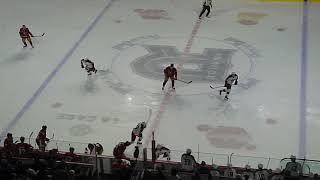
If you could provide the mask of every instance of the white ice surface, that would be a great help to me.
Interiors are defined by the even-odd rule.
[[[129,140],[132,128],[140,121],[146,120],[151,109],[153,115],[143,136],[149,136],[154,127],[156,140],[172,149],[184,151],[187,147],[197,151],[198,145],[201,152],[205,152],[281,158],[299,152],[299,116],[300,68],[302,9],[300,4],[267,4],[230,0],[218,0],[215,6],[215,14],[209,19],[204,18],[191,47],[190,53],[201,53],[204,48],[223,47],[229,46],[217,40],[233,37],[248,43],[260,51],[261,57],[254,58],[252,70],[248,76],[250,63],[244,55],[239,53],[234,56],[232,62],[237,69],[231,69],[240,75],[240,82],[246,81],[248,77],[258,80],[257,85],[245,90],[235,86],[231,92],[229,101],[225,101],[220,98],[217,91],[213,91],[208,88],[209,83],[200,83],[194,82],[188,85],[177,82],[177,89],[165,106],[165,110],[159,122],[154,122],[166,93],[161,92],[161,81],[142,77],[134,73],[130,67],[130,61],[147,53],[140,45],[121,51],[112,48],[124,41],[147,35],[157,35],[164,38],[143,42],[150,45],[175,45],[179,51],[183,52],[197,19],[201,6],[198,1],[172,0],[118,0],[112,5],[32,105],[10,131],[16,136],[27,136],[32,131],[37,132],[43,123],[48,126],[48,135],[55,133],[55,139],[79,142],[100,142],[105,147],[105,154],[111,154],[113,147],[120,141]],[[1,34],[0,55],[0,129],[4,130],[23,106],[62,59],[101,10],[109,1],[97,0],[93,1],[79,0],[23,0],[2,0],[0,8],[0,30]],[[307,104],[307,157],[319,159],[320,144],[318,142],[320,123],[320,93],[319,76],[320,8],[319,4],[313,4],[310,8],[308,79]],[[199,130],[198,125],[207,125],[213,128],[220,126],[230,127],[234,129],[241,128],[250,136],[248,143],[251,147],[231,148],[222,148],[210,143],[207,137],[216,136]],[[43,38],[33,38],[35,49],[23,48],[18,35],[18,28],[25,23],[34,34],[47,33]],[[142,19],[134,9],[161,9],[167,11],[169,19],[149,20]],[[267,14],[256,25],[246,26],[237,22],[239,12],[254,12]],[[92,59],[95,63],[98,70],[106,70],[89,78],[80,66],[80,59],[85,57]],[[129,89],[117,89],[112,82],[120,81]],[[223,136],[236,136],[227,130]],[[108,74],[110,69],[117,77]],[[281,33],[277,28],[286,28]],[[61,114],[75,115],[67,117]],[[185,68],[194,68],[192,65]]]

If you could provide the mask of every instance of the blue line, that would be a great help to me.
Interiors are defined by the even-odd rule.
[[[300,119],[299,148],[299,158],[306,158],[306,108],[306,104],[307,84],[307,65],[308,57],[307,58],[308,47],[308,0],[305,0],[303,5],[303,9],[302,30],[302,41],[301,60],[300,81]]]
[[[32,105],[39,96],[44,90],[57,73],[69,59],[70,57],[78,47],[80,44],[86,37],[89,33],[97,24],[97,23],[106,12],[111,6],[115,0],[110,0],[110,1],[98,15],[90,24],[88,27],[72,47],[60,61],[60,62],[56,67],[48,76],[41,85],[36,91],[24,105],[21,109],[15,116],[5,129],[3,129],[0,135],[0,137],[6,136],[7,132],[9,132],[21,118],[24,114]]]

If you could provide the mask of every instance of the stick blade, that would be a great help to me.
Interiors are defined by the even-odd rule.
[[[189,82],[186,83],[188,84],[193,83],[191,82],[193,81],[189,81]]]

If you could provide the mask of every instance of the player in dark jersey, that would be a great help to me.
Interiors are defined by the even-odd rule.
[[[164,89],[164,88],[169,78],[171,79],[172,84],[172,88],[175,89],[174,84],[174,80],[178,79],[177,78],[177,71],[175,67],[174,68],[174,64],[171,64],[171,65],[165,68],[164,71],[164,76],[165,76],[162,88],[163,91]]]

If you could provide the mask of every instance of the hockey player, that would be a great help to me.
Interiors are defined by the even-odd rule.
[[[231,163],[228,163],[227,166],[227,168],[224,172],[224,176],[230,178],[235,178],[237,174],[235,169],[233,168]]]
[[[163,158],[167,158],[167,160],[170,160],[170,149],[167,148],[159,144],[158,144],[155,149],[156,160],[157,159],[161,156],[159,155],[163,155]]]
[[[33,37],[34,37],[33,35],[25,25],[22,25],[22,26],[19,31],[20,36],[22,39],[22,41],[24,45],[24,47],[27,47],[26,39],[30,44],[33,49],[34,47],[32,41],[30,37],[30,36]]]
[[[91,71],[92,72],[96,73],[97,71],[95,68],[94,63],[87,58],[83,59],[81,59],[81,68],[85,68],[86,72],[87,70],[88,75],[92,75]]]
[[[302,165],[298,162],[296,162],[296,157],[293,155],[290,156],[291,162],[288,162],[286,165],[285,170],[289,172],[290,174],[290,176],[298,176],[302,174],[303,170]]]
[[[19,155],[25,154],[24,153],[32,151],[33,147],[29,144],[24,142],[25,141],[25,137],[20,137],[20,143],[19,143],[16,145],[19,153]]]
[[[197,165],[197,163],[193,155],[191,155],[191,149],[187,149],[186,152],[187,153],[182,154],[181,159],[181,166],[182,164],[181,169],[182,171],[193,172],[195,169]]]
[[[47,145],[47,143],[49,140],[46,135],[47,126],[45,125],[43,125],[41,130],[39,132],[36,139],[36,142],[39,147],[39,148],[41,151],[45,151],[45,149]]]
[[[269,170],[263,169],[263,164],[258,164],[258,170],[256,170],[255,175],[255,180],[266,180],[270,179],[269,177],[270,175],[268,171]]]
[[[204,0],[203,3],[203,7],[201,12],[199,16],[199,19],[201,19],[204,12],[207,10],[206,18],[207,17],[209,17],[210,11],[210,10],[212,7],[212,0]]]
[[[132,144],[128,141],[124,142],[121,142],[115,146],[114,151],[113,149],[113,154],[116,159],[128,159],[124,154],[125,151],[127,147],[131,145]]]
[[[253,180],[254,178],[254,174],[250,166],[251,165],[245,165],[245,167],[241,175],[243,180],[249,180],[247,179]]]
[[[131,143],[133,143],[138,135],[139,138],[137,144],[141,144],[142,137],[142,133],[143,131],[146,127],[146,123],[145,122],[141,122],[134,128],[133,129],[131,135]]]
[[[175,67],[174,68],[174,64],[171,64],[171,65],[165,68],[164,71],[164,76],[165,76],[162,88],[163,91],[164,89],[164,88],[169,78],[171,79],[172,85],[172,89],[175,89],[174,84],[174,80],[177,80],[177,71]]]
[[[230,94],[231,90],[231,88],[233,84],[236,85],[238,84],[238,75],[234,72],[232,72],[225,80],[225,85],[223,86],[227,88],[219,91],[219,92],[221,96],[222,92],[226,92],[225,99],[227,100],[229,99],[228,96]]]

